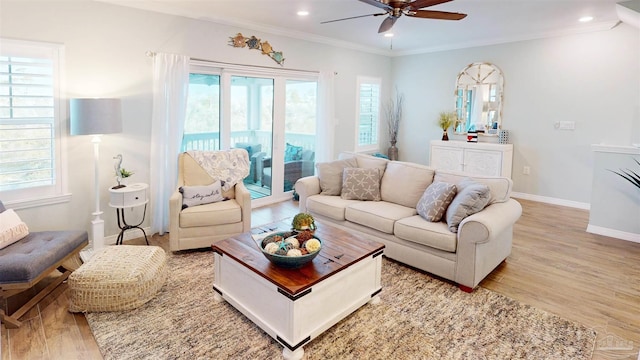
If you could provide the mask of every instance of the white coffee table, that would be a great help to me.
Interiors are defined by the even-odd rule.
[[[378,294],[381,290],[381,270],[384,245],[319,222],[315,234],[324,242],[321,252],[312,262],[299,269],[286,269],[277,267],[264,257],[250,232],[215,243],[212,247],[215,252],[215,272],[214,287],[216,300],[228,302],[282,345],[284,359],[301,359],[304,353],[303,346],[366,303],[375,303],[379,301]]]

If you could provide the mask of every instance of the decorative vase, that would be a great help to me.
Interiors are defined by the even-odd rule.
[[[448,135],[448,134],[447,130],[443,130],[442,141],[447,141],[449,140]]]
[[[392,143],[388,150],[388,158],[391,160],[398,160],[398,149],[395,144],[396,143]]]

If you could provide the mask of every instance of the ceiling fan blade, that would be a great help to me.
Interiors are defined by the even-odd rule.
[[[376,14],[371,14],[356,16],[338,19],[321,22],[320,24],[323,24],[335,22],[346,20],[354,19],[359,18],[371,16],[379,16],[388,14],[386,13],[374,13]]]
[[[413,17],[434,19],[449,20],[460,20],[466,17],[468,14],[439,11],[423,10],[417,10],[406,13],[408,14],[405,15]]]
[[[387,4],[383,3],[379,1],[373,0],[358,0],[360,1],[373,6],[386,10],[393,10],[393,7]]]
[[[383,21],[379,28],[379,29],[378,33],[382,33],[387,31],[391,29],[395,23],[397,21],[398,17],[390,16]]]
[[[417,10],[426,7],[434,6],[440,4],[452,1],[454,0],[416,0],[410,3],[409,2],[408,7],[413,10]]]

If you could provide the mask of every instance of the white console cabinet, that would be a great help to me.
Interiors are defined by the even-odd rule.
[[[477,143],[470,143],[462,141],[445,141],[435,140],[431,142],[430,155],[430,166],[436,169],[459,171],[475,175],[502,176],[511,178],[513,151],[513,144]]]

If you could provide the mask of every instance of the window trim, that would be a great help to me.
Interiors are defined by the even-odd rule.
[[[382,80],[381,78],[365,76],[357,76],[356,91],[356,113],[355,120],[356,118],[355,127],[355,145],[354,143],[355,152],[368,152],[377,151],[380,149],[381,133],[381,116]],[[359,145],[360,129],[360,101],[361,97],[360,90],[362,84],[373,84],[378,85],[379,89],[378,100],[378,112],[376,128],[377,134],[377,141],[375,144]]]
[[[7,208],[22,209],[67,202],[71,201],[71,195],[68,191],[67,138],[68,134],[66,123],[68,116],[67,102],[63,100],[62,96],[65,92],[64,81],[64,66],[65,50],[64,45],[60,44],[0,38],[2,53],[7,54],[25,56],[29,54],[47,54],[53,62],[54,91],[53,95],[54,107],[54,120],[53,124],[54,138],[54,144],[53,149],[55,154],[54,161],[55,181],[53,185],[28,188],[24,189],[4,191],[0,192],[0,197]]]

